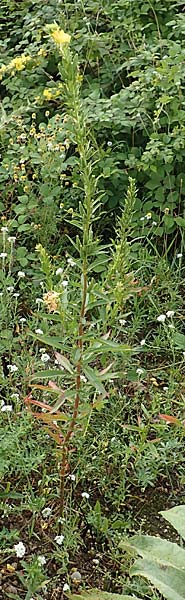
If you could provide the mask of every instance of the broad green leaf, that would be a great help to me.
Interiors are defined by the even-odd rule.
[[[185,335],[181,333],[176,332],[174,335],[174,339],[173,337],[174,342],[180,349],[185,350]]]
[[[185,505],[180,505],[165,511],[161,511],[160,514],[177,530],[181,537],[185,540]],[[185,567],[185,559],[184,561],[184,569]],[[185,555],[185,550],[183,550],[183,551]]]
[[[98,391],[100,393],[105,397],[107,396],[107,393],[105,388],[102,383],[100,377],[99,379],[98,375],[91,367],[87,366],[88,367],[84,367],[83,370],[85,375],[89,381]]]
[[[164,561],[164,563],[153,560],[149,560],[145,559],[137,559],[130,571],[130,576],[135,576],[137,575],[142,576],[150,581],[159,591],[167,600],[185,600],[185,571],[179,569],[168,565]]]
[[[85,591],[80,594],[69,594],[68,596],[69,600],[142,600],[135,596],[134,596],[110,593],[108,592],[104,592],[100,590],[93,589],[87,592]]]
[[[178,544],[157,537],[144,535],[138,535],[129,538],[128,542],[123,543],[119,544],[122,549],[129,549],[135,551],[144,558],[151,559],[156,559],[157,562],[161,561],[166,564],[170,566],[174,566],[178,568],[184,568],[185,564],[185,550],[177,545]],[[164,513],[162,513],[164,517]]]

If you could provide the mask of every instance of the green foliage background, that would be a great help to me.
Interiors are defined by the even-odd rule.
[[[185,22],[184,3],[179,0],[152,0],[86,1],[79,0],[60,2],[52,0],[42,2],[27,0],[22,2],[3,1],[1,7],[1,67],[23,54],[30,58],[23,70],[7,67],[2,74],[1,85],[1,147],[2,161],[0,169],[1,211],[12,223],[12,229],[18,229],[24,247],[25,240],[29,239],[31,247],[40,241],[51,251],[58,239],[58,250],[61,245],[61,236],[66,230],[63,219],[63,209],[77,208],[80,196],[75,150],[66,143],[68,128],[67,123],[63,122],[64,112],[62,87],[59,81],[57,52],[45,32],[45,25],[56,20],[60,27],[72,34],[72,50],[78,54],[81,75],[83,79],[83,100],[88,122],[99,150],[99,161],[97,169],[105,210],[102,228],[110,238],[114,216],[123,205],[129,175],[135,178],[139,194],[133,218],[134,236],[147,234],[150,229],[158,241],[165,233],[167,246],[180,244],[179,228],[183,231],[185,224],[184,205],[185,185],[184,162],[185,153],[184,66],[184,40]],[[34,257],[23,250],[22,263],[28,264]],[[150,221],[143,217],[151,213]]]

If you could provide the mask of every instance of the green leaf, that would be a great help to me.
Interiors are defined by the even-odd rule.
[[[83,592],[79,595],[75,594],[69,594],[68,596],[69,600],[142,600],[135,596],[133,596],[123,595],[106,592],[102,592],[101,590],[92,589],[92,590]]]
[[[165,511],[161,511],[160,514],[177,530],[181,537],[185,540],[185,505],[180,505]],[[183,565],[185,568],[185,558],[184,559],[184,565]],[[185,550],[183,550],[184,554],[185,557],[185,555]]]
[[[157,561],[153,560],[141,559],[137,559],[130,571],[130,575],[133,576],[137,575],[142,576],[149,580],[159,591],[168,600],[185,600],[185,572],[177,568],[173,567],[161,562],[157,563]]]
[[[175,344],[180,348],[180,349],[185,350],[185,335],[180,333],[176,332],[174,335],[173,339]]]
[[[35,379],[44,379],[42,378],[50,379],[54,377],[58,377],[62,375],[62,371],[59,369],[45,369],[47,370],[42,370],[35,373],[29,377],[30,382],[31,381]]]
[[[64,367],[70,374],[74,375],[74,371],[73,367],[70,362],[65,356],[60,354],[61,353],[56,352],[55,355],[56,358],[60,365]]]
[[[103,398],[107,396],[107,394],[106,390],[97,374],[91,367],[87,366],[88,367],[83,368],[85,375],[91,384],[97,389],[99,393],[103,394]]]
[[[181,217],[177,217],[174,219],[177,224],[178,225],[183,228],[185,228],[185,218]]]
[[[160,561],[170,566],[174,566],[178,568],[183,568],[185,565],[185,550],[177,545],[178,544],[163,539],[152,536],[142,535],[137,535],[132,537],[127,541],[119,546],[123,549],[128,549],[136,552],[144,558]],[[170,511],[164,511],[163,516]]]
[[[62,339],[60,337],[54,336],[53,337],[42,335],[37,335],[30,331],[29,330],[29,335],[30,335],[37,340],[37,339],[44,344],[45,344],[54,348],[60,349],[68,351],[69,349],[62,343]]]

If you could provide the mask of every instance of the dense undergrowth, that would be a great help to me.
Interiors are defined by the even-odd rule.
[[[183,502],[184,468],[184,371],[185,360],[184,305],[184,267],[185,183],[184,36],[185,20],[184,3],[180,1],[87,0],[61,1],[3,1],[1,7],[1,50],[0,73],[1,101],[0,142],[1,151],[0,182],[1,231],[0,236],[0,325],[1,393],[0,428],[1,578],[2,597],[31,600],[59,600],[67,594],[94,585],[106,591],[139,595],[144,599],[158,600],[162,596],[138,578],[129,579],[130,559],[121,556],[119,544],[124,535],[141,529],[158,534],[158,522],[152,527],[158,510]],[[77,570],[81,580],[73,576]]]

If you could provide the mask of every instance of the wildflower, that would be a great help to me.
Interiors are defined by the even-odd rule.
[[[12,393],[10,397],[13,399],[18,400],[19,400],[19,394],[17,393]]]
[[[66,583],[65,583],[63,587],[63,592],[69,591],[70,589],[69,585]]]
[[[37,559],[39,566],[44,566],[46,564],[46,560],[45,556],[41,555],[37,557]]]
[[[74,261],[71,257],[70,258],[69,257],[67,261],[69,265],[73,267],[73,265],[74,267],[76,263]]]
[[[59,29],[55,29],[51,34],[51,35],[55,42],[56,43],[60,45],[69,44],[70,42],[71,36],[58,28]]]
[[[74,474],[70,474],[69,477],[70,480],[71,478],[71,481],[75,481],[76,478]]]
[[[43,91],[43,95],[45,99],[50,100],[52,99],[52,92],[48,89],[44,89]]]
[[[177,256],[177,258],[180,258],[178,259],[182,258],[183,254],[182,253],[178,253]]]
[[[155,226],[157,225],[157,222],[156,221],[152,221],[152,225]]]
[[[6,252],[2,252],[1,254],[0,252],[0,258],[4,258],[3,259],[7,257],[7,253]]]
[[[147,213],[146,216],[147,220],[151,219],[152,215],[151,212]]]
[[[9,236],[8,238],[8,242],[13,243],[15,243],[16,239],[16,237],[14,236]]]
[[[39,328],[35,330],[35,333],[39,335],[42,335],[43,334],[43,330]]]
[[[125,325],[126,324],[126,320],[124,319],[119,319],[119,323],[122,325]]]
[[[58,545],[62,545],[64,538],[64,536],[62,535],[56,535],[58,536],[54,536],[56,537],[54,538],[56,542]]]
[[[42,512],[42,516],[45,518],[49,517],[52,511],[51,508],[47,507],[43,509]]]
[[[59,276],[57,275],[62,275],[63,273],[63,269],[59,267],[56,271],[56,275]]]
[[[110,141],[108,141],[107,144],[108,147],[111,147],[112,146],[112,142]]]
[[[168,387],[166,386],[164,386],[163,389],[164,391],[168,391]]]
[[[25,276],[25,272],[21,271],[18,271],[18,277],[20,278],[24,278]]]
[[[41,361],[44,362],[44,363],[49,361],[50,360],[50,356],[46,353],[43,353],[41,356]]]
[[[15,365],[8,364],[7,367],[9,369],[10,373],[13,373],[18,371],[18,367]]]
[[[57,292],[53,291],[48,291],[50,292],[45,293],[43,297],[44,298],[44,302],[47,306],[49,312],[54,312],[58,309],[59,303],[59,295]]]
[[[168,312],[167,310],[166,316],[169,318],[174,316],[175,312],[173,310],[169,310]]]
[[[36,302],[37,304],[42,303],[43,303],[43,299],[41,298],[36,298]]]
[[[8,286],[7,289],[7,291],[12,292],[14,291],[14,287],[12,286]]]
[[[140,341],[140,345],[143,346],[144,346],[146,342],[145,339],[143,339]]]
[[[22,558],[25,554],[26,549],[24,544],[22,542],[18,542],[20,543],[14,545],[14,547],[16,554],[17,558]]]
[[[61,284],[63,287],[67,287],[68,283],[68,280],[63,280],[61,283]]]
[[[163,323],[165,322],[166,316],[165,314],[162,314],[157,317],[157,321]]]
[[[145,217],[144,216],[140,218],[140,221],[144,221]]]
[[[84,492],[81,493],[82,498],[89,499],[90,495],[88,494],[90,493]]]
[[[17,299],[20,295],[18,292],[16,293],[14,293],[13,296]]]
[[[145,371],[141,368],[137,368],[136,371],[136,372],[138,375],[142,375],[144,372]]]
[[[171,323],[168,325],[168,328],[173,329],[175,329],[174,325]]]
[[[8,232],[8,228],[9,227],[5,226],[1,228],[1,232],[3,233],[7,233]]]
[[[164,210],[164,214],[167,215],[168,215],[170,210],[167,206]]]
[[[12,410],[13,410],[11,405],[2,404],[4,405],[1,407],[1,412],[12,412]]]

